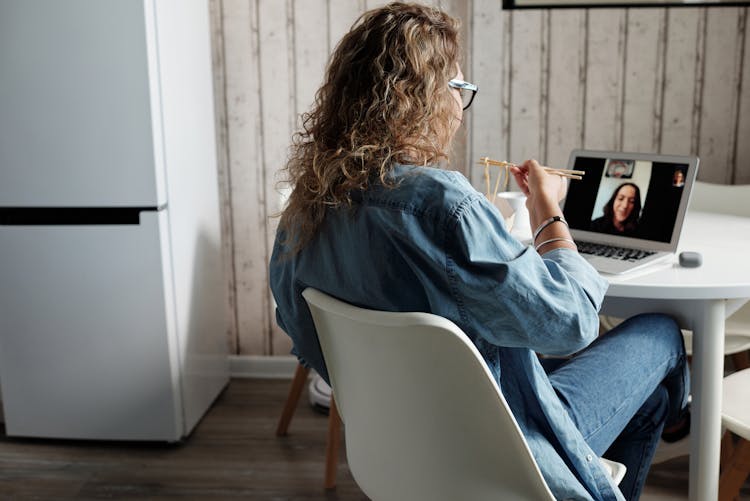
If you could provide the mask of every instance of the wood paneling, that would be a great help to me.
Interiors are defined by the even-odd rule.
[[[621,149],[625,151],[650,152],[659,150],[661,128],[660,123],[661,118],[662,86],[664,55],[665,9],[631,9],[626,11],[627,17],[624,72],[624,99],[622,116]]]
[[[482,154],[519,161],[532,156],[547,164],[565,166],[570,150],[579,147],[701,155],[700,180],[726,183],[750,183],[750,38],[747,34],[748,7],[621,9],[587,9],[502,11],[498,0],[429,0],[462,20],[464,75],[481,88],[458,136],[450,165],[465,174],[480,188],[482,168],[475,163]],[[236,353],[266,355],[289,353],[289,340],[275,325],[267,274],[270,252],[282,199],[278,177],[300,114],[309,108],[332,49],[362,11],[387,3],[381,0],[211,0],[214,29],[218,128],[228,281],[227,306],[232,313],[231,336]]]
[[[229,193],[232,225],[232,233],[225,241],[230,242],[234,283],[236,330],[234,334],[237,351],[243,353],[269,354],[270,312],[267,275],[266,221],[264,151],[262,137],[259,69],[258,8],[257,2],[245,0],[223,0],[224,75],[228,129],[227,139],[228,161],[224,167],[231,182]]]
[[[230,350],[233,354],[237,352],[237,340],[236,289],[234,267],[234,245],[233,238],[234,234],[232,226],[231,187],[230,171],[226,168],[229,162],[228,139],[228,121],[227,112],[224,49],[223,5],[220,0],[210,0],[209,4],[210,12],[212,40],[212,57],[213,61],[216,126],[216,138],[219,173],[219,186],[221,209],[222,247],[222,260],[224,267],[224,274],[226,285],[226,305],[227,333]]]
[[[702,86],[702,60],[704,10],[687,9],[666,9],[666,35],[664,75],[662,79],[663,94],[661,119],[661,152],[673,154],[691,154],[697,151],[697,115],[693,112],[699,102],[700,92]]]
[[[471,154],[469,168],[469,177],[475,184],[482,179],[483,168],[475,163],[480,156],[507,157],[506,140],[508,134],[502,133],[508,115],[507,108],[503,108],[503,89],[508,89],[502,80],[508,74],[503,69],[505,49],[508,45],[507,40],[508,33],[504,26],[504,21],[508,17],[502,15],[500,3],[495,0],[474,0],[470,33],[472,46],[476,51],[471,68],[464,68],[466,80],[479,84],[479,91],[475,99],[477,106],[473,106],[465,115],[464,121],[470,125],[471,135],[469,139]],[[477,107],[482,108],[482,113],[477,113]]]
[[[741,18],[739,13],[747,10],[738,8],[723,8],[707,10],[702,105],[700,109],[698,154],[701,158],[701,171],[699,176],[703,181],[722,183],[731,183],[733,178],[738,113],[738,96],[742,42],[739,30]]]
[[[546,162],[552,165],[566,166],[571,150],[583,144],[586,71],[586,38],[587,12],[582,10],[558,10],[550,12],[548,93]]]
[[[509,131],[509,146],[508,157],[514,159],[522,159],[534,157],[542,157],[542,143],[543,137],[541,133],[543,122],[542,110],[544,106],[543,97],[546,97],[546,82],[543,61],[543,43],[546,33],[545,12],[538,9],[526,12],[514,12],[510,14],[512,23],[510,66],[510,115],[512,119],[512,126]]]
[[[328,49],[326,57],[331,53],[339,41],[348,31],[356,20],[365,10],[365,0],[329,0],[327,8],[328,22],[328,27],[327,31],[328,37]]]
[[[627,22],[627,11],[620,9],[597,9],[589,11],[587,29],[587,49],[584,124],[584,148],[616,150],[621,148],[622,116],[622,107],[624,88],[623,74],[625,41]]]
[[[750,184],[750,34],[748,34],[748,26],[750,23],[750,9],[746,8],[744,12],[742,34],[744,38],[744,44],[742,66],[741,88],[739,90],[739,113],[738,126],[736,135],[737,139],[737,154],[735,159],[733,180],[734,184]]]
[[[328,47],[329,41],[328,30],[322,29],[329,21],[327,5],[327,0],[294,0],[293,26],[294,50],[293,56],[295,83],[294,95],[295,99],[295,114],[298,118],[302,113],[309,111],[314,99],[315,93],[322,83],[322,79],[328,56]],[[299,127],[299,120],[295,126]],[[355,13],[352,19],[357,17]]]

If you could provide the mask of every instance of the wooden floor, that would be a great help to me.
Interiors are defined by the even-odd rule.
[[[323,468],[327,417],[312,410],[305,393],[290,426],[290,436],[283,438],[275,437],[276,422],[286,397],[289,381],[281,380],[234,379],[189,438],[179,444],[168,444],[62,441],[15,439],[0,436],[0,499],[145,499],[154,500],[170,498],[196,499],[305,500],[367,500],[356,486],[345,464],[343,451],[336,490],[327,492],[322,488]],[[687,487],[687,460],[678,459],[653,468],[643,501],[685,499]]]

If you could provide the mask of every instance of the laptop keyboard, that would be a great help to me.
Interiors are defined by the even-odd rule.
[[[654,254],[656,252],[642,250],[618,247],[607,245],[597,244],[586,242],[577,241],[576,243],[580,253],[600,256],[612,259],[617,259],[625,261],[635,262]]]

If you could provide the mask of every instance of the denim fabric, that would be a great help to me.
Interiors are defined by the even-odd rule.
[[[673,319],[663,315],[645,314],[627,320],[608,333],[599,338],[583,351],[567,360],[544,359],[542,363],[554,388],[579,431],[596,454],[627,465],[627,474],[619,486],[626,499],[638,499],[646,479],[649,467],[665,424],[672,424],[683,418],[689,390],[689,375],[681,332]]]
[[[396,187],[374,186],[366,192],[356,194],[353,209],[330,209],[317,236],[297,254],[286,255],[278,237],[270,265],[270,283],[277,306],[277,323],[293,339],[293,353],[327,379],[327,373],[309,311],[300,293],[309,286],[356,305],[377,310],[430,312],[452,320],[472,339],[494,374],[554,495],[560,499],[623,499],[598,460],[551,383],[535,352],[552,356],[579,352],[598,337],[598,311],[608,284],[574,250],[557,249],[540,256],[533,248],[522,245],[507,232],[500,212],[459,173],[431,168],[395,165],[391,177]],[[625,377],[654,372],[654,368],[645,365]]]

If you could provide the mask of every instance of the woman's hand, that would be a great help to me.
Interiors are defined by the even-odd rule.
[[[519,186],[527,197],[532,198],[539,196],[544,196],[552,198],[557,202],[561,201],[565,196],[567,188],[567,184],[564,178],[560,176],[552,174],[548,174],[544,169],[535,159],[529,159],[519,166],[511,166],[510,170]]]
[[[520,188],[527,197],[526,205],[530,212],[532,227],[547,218],[560,213],[559,202],[564,198],[568,185],[563,177],[553,174],[548,174],[536,160],[531,159],[518,166],[511,166],[510,170]]]

